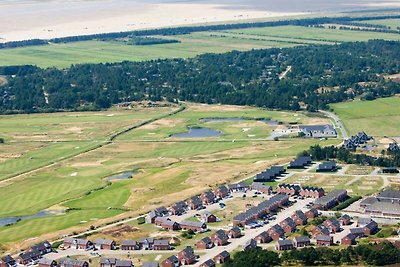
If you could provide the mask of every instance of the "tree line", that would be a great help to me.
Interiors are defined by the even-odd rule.
[[[358,96],[369,95],[373,98],[390,96],[400,92],[400,84],[384,78],[386,74],[400,73],[400,55],[399,42],[377,40],[367,42],[345,43],[338,45],[315,45],[281,49],[277,48],[243,52],[235,51],[223,54],[206,54],[190,59],[170,59],[139,62],[127,62],[108,64],[90,64],[74,65],[64,70],[53,68],[43,69],[31,66],[11,67],[0,68],[0,73],[7,74],[8,84],[0,87],[0,113],[12,113],[47,112],[71,110],[97,110],[107,108],[116,103],[143,100],[157,101],[166,100],[171,102],[184,101],[244,105],[276,109],[297,110],[304,108],[310,111],[329,108],[327,104],[348,100]],[[279,75],[290,66],[291,70],[283,80]],[[332,88],[332,90],[320,90],[320,88]]]
[[[324,24],[342,24],[348,22],[389,19],[395,19],[400,18],[400,15],[383,15],[379,16],[351,17],[350,16],[338,17],[325,17],[296,19],[290,19],[274,21],[257,22],[210,25],[173,27],[156,29],[119,32],[105,33],[65,37],[48,39],[49,40],[37,39],[0,43],[0,49],[7,48],[23,47],[28,46],[45,45],[49,43],[63,43],[93,40],[108,40],[133,36],[141,36],[164,35],[164,36],[190,34],[194,32],[226,30],[251,28],[260,27],[269,27],[293,25],[294,26],[308,26]]]
[[[236,252],[233,258],[224,263],[222,267],[235,267],[250,266],[254,267],[277,266],[329,266],[360,265],[383,266],[400,263],[400,251],[390,242],[385,241],[381,243],[361,244],[355,247],[351,246],[342,249],[320,248],[309,247],[305,248],[286,251],[281,254],[273,251],[263,250],[259,248],[251,250]]]

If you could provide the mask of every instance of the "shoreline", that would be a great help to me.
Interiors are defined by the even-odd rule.
[[[90,19],[83,19],[77,18],[58,23],[56,22],[51,25],[41,25],[29,24],[29,27],[21,25],[7,26],[0,29],[0,43],[33,39],[49,39],[70,36],[77,36],[94,34],[140,30],[183,26],[199,24],[219,23],[228,22],[238,22],[246,20],[262,19],[281,18],[292,16],[301,16],[313,14],[304,12],[280,12],[260,11],[246,10],[226,9],[225,6],[212,4],[208,5],[200,4],[150,4],[143,6],[135,7],[137,13],[133,14],[121,14],[117,12],[106,17],[102,17],[101,14],[94,14]],[[6,22],[1,25],[14,25]],[[174,13],[174,17],[170,16]]]

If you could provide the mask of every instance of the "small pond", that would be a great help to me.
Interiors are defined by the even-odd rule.
[[[16,223],[19,221],[25,220],[32,219],[47,217],[54,216],[58,214],[62,214],[66,212],[62,210],[58,211],[54,211],[50,212],[50,211],[43,210],[34,215],[27,216],[23,216],[7,217],[0,218],[0,227],[3,226]]]
[[[224,135],[220,132],[213,129],[205,128],[190,128],[188,132],[175,134],[170,137],[175,138],[197,138],[216,137]]]
[[[133,177],[134,175],[138,173],[139,172],[133,171],[126,171],[128,172],[124,172],[113,175],[105,178],[106,181],[119,180],[129,179]]]

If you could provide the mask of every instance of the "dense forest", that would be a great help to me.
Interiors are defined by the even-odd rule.
[[[395,19],[400,18],[400,15],[370,15],[372,16],[354,17],[345,16],[343,17],[320,17],[314,18],[294,19],[260,22],[234,23],[232,24],[205,25],[199,26],[187,26],[168,28],[141,30],[108,33],[85,35],[48,39],[49,40],[37,39],[0,43],[0,49],[40,45],[45,45],[49,43],[64,43],[80,41],[95,40],[110,40],[120,38],[139,36],[145,36],[160,35],[169,36],[174,35],[189,34],[194,32],[223,30],[240,29],[259,27],[268,27],[292,25],[297,26],[317,26],[323,24],[336,24],[357,23],[357,21],[363,21],[385,19]]]
[[[250,266],[254,267],[277,266],[339,266],[348,265],[357,266],[361,265],[376,266],[383,266],[400,263],[400,254],[398,249],[391,242],[384,242],[379,244],[361,244],[355,247],[350,246],[347,248],[341,249],[319,248],[305,248],[297,250],[285,251],[281,255],[276,252],[272,251],[263,250],[259,248],[254,250],[242,251],[235,253],[233,258],[225,263],[223,267],[235,267]]]
[[[7,67],[0,68],[0,75],[8,75],[8,84],[0,88],[0,113],[35,112],[65,110],[91,110],[107,108],[116,103],[146,99],[154,101],[165,99],[172,102],[181,101],[246,105],[278,109],[298,110],[303,107],[310,111],[328,108],[326,104],[343,101],[359,95],[368,100],[400,93],[400,84],[384,78],[384,74],[400,73],[400,42],[375,40],[367,42],[346,43],[338,45],[318,45],[279,49],[267,49],[242,52],[235,51],[223,54],[205,54],[192,59],[174,59],[139,62],[126,62],[110,64],[92,64],[76,65],[64,70],[52,68],[42,69],[33,66]],[[291,69],[284,78],[279,77],[290,65]]]

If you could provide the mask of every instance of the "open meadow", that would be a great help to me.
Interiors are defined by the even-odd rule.
[[[120,218],[142,214],[153,208],[187,198],[222,183],[237,181],[251,176],[270,165],[286,163],[299,152],[316,143],[323,145],[338,144],[340,140],[334,139],[321,141],[312,139],[286,138],[275,141],[268,139],[270,132],[276,127],[255,119],[270,119],[283,122],[312,123],[328,123],[327,119],[312,117],[304,113],[282,112],[247,107],[227,106],[209,106],[189,104],[186,109],[175,114],[177,107],[140,108],[128,110],[116,109],[101,112],[3,116],[0,118],[9,126],[5,145],[0,145],[0,151],[4,159],[0,164],[1,173],[0,192],[0,218],[23,215],[33,215],[43,210],[58,212],[58,215],[19,221],[13,225],[0,227],[0,241],[10,247],[30,244],[32,237],[53,238],[75,231],[88,229],[92,225],[97,225]],[[171,134],[186,132],[193,126],[214,130],[222,135],[210,137],[185,138],[171,137]],[[25,139],[33,139],[24,146],[12,137],[19,132],[19,119],[22,126],[31,129]],[[131,171],[132,179],[110,180],[105,177]],[[38,165],[27,165],[25,174],[18,175],[18,168],[3,167],[23,165],[32,160]],[[139,126],[111,140],[110,136],[133,125]],[[84,134],[65,132],[62,136],[63,128],[78,127]],[[48,141],[54,138],[57,142],[45,142],[34,137],[39,133],[47,136]],[[238,118],[234,120],[218,121],[205,121],[204,118]],[[15,156],[7,158],[6,153],[14,148]],[[69,120],[58,121],[58,116],[66,116]],[[32,116],[31,125],[27,125],[28,116]],[[72,155],[64,156],[69,150]],[[67,158],[60,160],[61,155]]]
[[[330,105],[343,122],[346,129],[350,134],[356,134],[357,132],[364,131],[370,135],[380,137],[387,136],[396,137],[400,136],[400,124],[398,123],[400,120],[400,96],[393,96],[395,97],[382,98],[371,101],[366,101],[356,100],[348,102],[339,103]]]
[[[33,64],[42,67],[51,67],[66,68],[72,64],[89,63],[105,63],[127,61],[139,61],[164,58],[187,58],[206,53],[222,53],[234,50],[244,51],[253,49],[272,48],[281,48],[312,44],[332,44],[351,41],[366,41],[371,39],[400,40],[400,35],[396,34],[362,31],[353,31],[334,29],[297,26],[278,26],[276,27],[268,27],[240,29],[225,31],[215,31],[195,32],[190,34],[169,36],[158,36],[158,38],[174,39],[180,41],[179,43],[144,45],[129,45],[123,42],[116,40],[103,41],[97,40],[55,44],[51,43],[47,45],[5,49],[0,49],[0,66]]]

